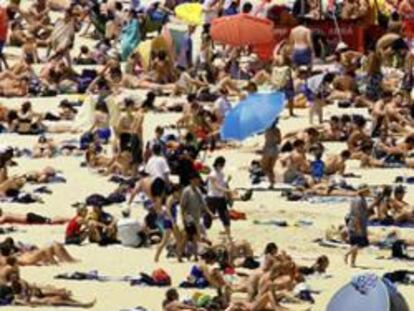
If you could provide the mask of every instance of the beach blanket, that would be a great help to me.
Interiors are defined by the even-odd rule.
[[[56,279],[70,280],[77,281],[89,281],[110,282],[131,282],[131,281],[136,279],[140,279],[140,276],[125,276],[119,277],[100,275],[98,271],[96,270],[91,270],[93,271],[85,272],[80,272],[76,271],[72,273],[67,273],[59,274],[54,277]]]
[[[137,19],[133,19],[127,25],[126,24],[122,30],[121,39],[121,57],[123,61],[126,61],[130,55],[138,45],[141,39],[141,36],[139,23]]]
[[[352,199],[352,197],[331,196],[307,196],[304,200],[312,204],[337,204],[350,202]]]
[[[112,276],[100,275],[98,271],[94,270],[87,272],[80,272],[76,271],[72,273],[67,273],[59,274],[54,277],[55,279],[59,279],[77,281],[87,281],[110,282],[129,282],[131,286],[152,286],[163,287],[171,285],[171,278],[163,269],[158,269],[153,271],[151,275],[145,273],[141,273],[137,276],[120,276],[122,277]]]

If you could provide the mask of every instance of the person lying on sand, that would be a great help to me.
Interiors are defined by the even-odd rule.
[[[21,247],[16,246],[12,239],[8,239],[2,243],[1,246],[0,266],[7,265],[7,257],[12,256],[16,258],[18,265],[23,266],[34,266],[53,265],[57,265],[60,263],[72,263],[76,261],[68,252],[63,245],[55,242],[51,245],[47,247],[42,248],[38,248],[27,250]]]
[[[178,292],[173,288],[166,291],[165,295],[165,299],[162,304],[163,308],[163,311],[200,311],[204,309],[193,306],[192,305],[180,302],[180,298]]]
[[[20,278],[19,274],[15,273],[11,275],[9,283],[13,291],[14,296],[13,305],[34,307],[39,306],[69,307],[84,308],[91,308],[96,304],[96,300],[86,303],[81,302],[74,299],[71,292],[62,288],[56,288],[52,286],[40,286],[29,283]]]
[[[64,224],[70,221],[70,218],[60,217],[50,218],[46,217],[33,213],[22,214],[10,213],[4,212],[0,207],[0,224],[26,224],[30,225],[41,224],[48,224],[52,225],[59,224]]]

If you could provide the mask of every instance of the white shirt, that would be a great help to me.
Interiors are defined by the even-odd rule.
[[[207,196],[210,197],[217,197],[221,198],[225,197],[225,193],[223,191],[216,188],[213,183],[213,179],[221,188],[226,188],[226,183],[224,174],[214,169],[209,175],[208,177],[207,190]]]
[[[121,243],[123,246],[132,247],[138,247],[141,242],[141,239],[138,233],[141,229],[141,225],[140,224],[137,220],[130,218],[123,218],[118,221],[117,226],[117,232],[118,238]]]
[[[225,117],[227,114],[232,108],[231,104],[229,100],[223,97],[219,97],[215,102],[214,105],[214,109],[219,113],[221,117]]]
[[[165,158],[161,156],[155,156],[155,155],[150,158],[145,167],[145,172],[154,178],[160,178],[164,180],[165,181],[167,181],[167,177],[170,173],[170,169],[168,164]]]

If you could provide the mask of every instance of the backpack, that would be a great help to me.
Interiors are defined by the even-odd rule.
[[[165,270],[161,269],[156,269],[158,270],[154,270],[152,274],[152,278],[157,285],[164,285],[168,286],[171,285],[171,278]]]

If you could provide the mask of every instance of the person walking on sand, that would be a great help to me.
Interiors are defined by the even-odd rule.
[[[297,69],[302,66],[306,66],[308,70],[308,74],[310,74],[312,70],[312,66],[315,53],[312,40],[312,31],[307,27],[305,18],[299,18],[299,25],[293,28],[290,33],[289,38],[289,42],[292,48],[292,56],[291,56],[293,64]]]
[[[185,236],[182,242],[181,249],[178,250],[179,254],[178,256],[180,259],[182,255],[187,242],[192,242],[194,247],[192,248],[195,261],[198,261],[198,243],[200,239],[201,229],[201,215],[204,210],[212,219],[216,219],[216,216],[210,211],[202,194],[200,188],[202,180],[198,173],[193,173],[190,177],[190,185],[185,188],[184,189],[181,195],[180,204],[182,220],[183,224],[184,224]]]
[[[347,225],[349,237],[350,248],[346,254],[344,258],[347,265],[349,256],[351,259],[350,263],[352,267],[356,267],[356,261],[359,250],[368,246],[369,245],[368,234],[368,230],[369,208],[367,203],[366,198],[370,193],[369,187],[365,184],[360,185],[357,192],[358,196],[354,198],[351,204],[350,212],[347,219]]]

